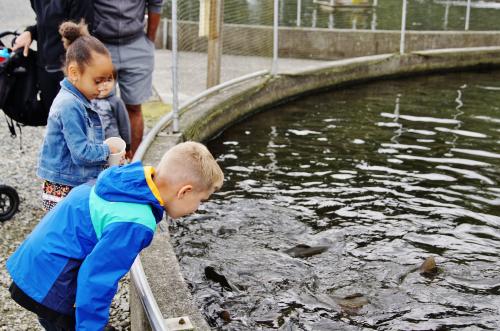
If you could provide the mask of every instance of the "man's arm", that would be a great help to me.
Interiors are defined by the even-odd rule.
[[[153,237],[153,231],[144,225],[132,222],[118,222],[107,225],[97,244],[92,251],[85,259],[80,268],[77,281],[76,306],[76,330],[85,331],[103,330],[109,318],[109,310],[120,279],[128,272],[135,259],[142,249],[150,244]]]
[[[93,23],[93,8],[92,1],[72,0],[67,0],[66,8],[67,14],[68,19],[73,21],[78,22],[83,19],[88,26],[89,32],[92,33],[93,29],[92,27]]]
[[[157,29],[158,28],[161,16],[159,13],[148,12],[147,34],[148,39],[149,39],[153,42],[155,42],[156,37]]]
[[[33,40],[37,40],[38,36],[37,24],[33,24],[35,25],[28,26],[23,33],[21,33],[17,38],[16,36],[15,42],[13,46],[13,50],[20,49],[18,48],[23,48],[23,54],[26,58],[28,55],[29,48]],[[31,6],[34,11],[35,11],[33,0],[30,0]],[[36,16],[36,11],[35,14]]]
[[[147,2],[148,14],[147,31],[146,33],[148,38],[153,42],[155,41],[157,31],[161,17],[161,15],[163,4],[163,0],[149,0]]]

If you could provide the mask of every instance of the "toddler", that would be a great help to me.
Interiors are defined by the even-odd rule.
[[[112,137],[121,137],[126,143],[126,151],[129,152],[130,148],[131,135],[130,122],[124,102],[118,97],[117,97],[113,91],[115,84],[115,72],[113,78],[108,81],[101,83],[98,97],[92,100],[91,103],[94,110],[99,114],[105,133],[105,139]]]

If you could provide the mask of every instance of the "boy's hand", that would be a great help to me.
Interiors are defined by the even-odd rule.
[[[32,37],[30,32],[29,31],[25,31],[22,33],[16,38],[15,43],[13,47],[13,51],[20,48],[24,48],[23,53],[23,54],[26,58],[28,55],[29,48],[32,42]]]

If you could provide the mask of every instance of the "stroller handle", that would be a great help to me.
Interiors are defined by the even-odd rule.
[[[18,36],[19,34],[18,32],[14,31],[2,31],[4,32],[0,32],[0,38],[2,38],[6,36],[11,35]]]

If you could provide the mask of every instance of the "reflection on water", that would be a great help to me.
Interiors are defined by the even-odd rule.
[[[209,147],[219,159],[227,177],[224,187],[198,214],[171,226],[173,240],[186,278],[200,307],[213,327],[228,330],[357,330],[364,329],[397,330],[453,330],[500,329],[500,187],[500,72],[455,74],[378,82],[306,97],[257,115],[228,130],[210,143]],[[419,265],[429,256],[435,257],[438,273],[426,278],[419,273]],[[215,270],[231,286],[224,286],[206,276],[206,270]]]

